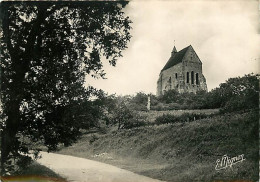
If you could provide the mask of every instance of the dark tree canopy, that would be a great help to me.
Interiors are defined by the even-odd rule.
[[[21,138],[26,137],[33,141],[42,140],[49,149],[55,149],[59,143],[67,145],[76,140],[82,126],[89,126],[82,116],[82,112],[89,113],[92,107],[89,101],[89,97],[93,94],[97,93],[94,88],[85,88],[84,83],[88,81],[84,79],[87,74],[96,77],[104,77],[101,58],[108,60],[111,65],[115,66],[117,59],[122,56],[121,51],[127,48],[127,44],[131,37],[129,32],[131,22],[122,10],[126,6],[127,2],[118,2],[2,2],[0,7],[1,17],[1,91],[3,115],[1,119],[1,165],[2,169],[9,158],[21,155],[21,152],[28,153],[31,148]]]

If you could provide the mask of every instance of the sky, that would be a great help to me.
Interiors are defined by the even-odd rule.
[[[259,73],[260,63],[260,18],[259,13],[260,7],[257,1],[236,1],[201,1],[197,0],[189,1],[171,0],[173,1],[153,0],[149,1],[130,1],[124,10],[133,22],[131,32],[132,38],[128,45],[128,49],[123,51],[123,57],[118,60],[116,67],[112,67],[104,59],[104,69],[106,73],[106,79],[94,79],[90,77],[86,77],[86,83],[111,94],[115,93],[119,95],[134,94],[138,92],[151,93],[156,94],[156,83],[161,70],[170,57],[174,44],[178,51],[190,45],[192,45],[202,62],[202,70],[207,82],[208,90],[218,87],[220,83],[225,82],[228,78],[240,76],[251,73]]]

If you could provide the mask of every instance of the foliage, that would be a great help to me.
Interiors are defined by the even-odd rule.
[[[226,112],[243,110],[247,110],[255,108],[258,108],[259,104],[259,78],[258,80],[259,75],[256,75],[250,74],[243,77],[232,78],[228,79],[226,83],[220,85],[219,91],[218,91],[220,96],[219,97],[223,100],[222,107],[223,105],[223,109],[222,111]]]
[[[90,139],[89,142],[91,144],[98,139],[99,139],[97,135],[93,134],[92,134]]]
[[[158,98],[159,102],[155,105],[152,105],[152,109],[157,110],[187,109],[207,109],[222,108],[222,112],[229,112],[241,110],[246,110],[256,108],[258,107],[259,87],[259,78],[258,80],[259,75],[255,74],[249,74],[242,77],[230,78],[224,83],[220,84],[220,86],[214,89],[209,92],[202,91],[198,91],[196,94],[192,93],[179,93],[174,90],[169,90],[163,95]]]
[[[180,95],[179,92],[178,92],[175,90],[170,90],[166,92],[161,96],[160,96],[159,100],[161,101],[165,101],[163,102],[168,103],[177,102],[177,100],[181,103],[182,101],[179,96]]]
[[[131,102],[134,103],[144,105],[148,104],[147,103],[147,99],[148,95],[142,92],[138,92],[132,99]]]
[[[163,114],[162,116],[158,116],[155,120],[155,124],[159,125],[160,124],[164,124],[180,122],[181,123],[194,121],[200,119],[211,117],[211,115],[204,114],[198,113],[183,113],[182,115],[178,116],[170,114]]]
[[[176,120],[176,116],[168,114],[163,114],[163,115],[156,118],[155,120],[155,124],[159,124],[174,123]]]
[[[55,150],[58,144],[69,145],[77,139],[80,129],[90,127],[96,120],[93,116],[100,113],[101,107],[90,101],[90,97],[99,94],[93,87],[84,88],[86,74],[96,78],[105,76],[102,64],[101,57],[106,58],[111,65],[115,66],[117,58],[121,56],[121,51],[127,48],[127,44],[131,37],[129,32],[131,21],[124,14],[122,10],[128,2],[49,2],[4,2],[0,3],[1,41],[1,90],[3,114],[1,120],[1,166],[3,175],[7,168],[6,164],[9,159],[29,153],[28,146],[19,141],[21,136],[25,136],[31,141],[41,140],[51,150]]]
[[[145,117],[140,115],[137,111],[147,111],[147,109],[144,105],[147,99],[146,94],[140,92],[135,96],[126,95],[124,96],[108,95],[104,95],[101,99],[101,101],[103,105],[105,111],[102,117],[106,122],[107,125],[118,125],[118,129],[127,129],[135,127],[139,127],[144,125],[146,124]]]
[[[117,101],[118,102],[124,102],[130,110],[135,111],[147,111],[146,104],[147,106],[147,97],[145,93],[141,92],[140,92],[135,95],[130,95],[118,96],[115,98]]]
[[[158,109],[164,110],[171,109],[169,110],[176,109],[200,109],[205,108],[205,101],[207,93],[204,91],[199,91],[195,94],[196,93],[179,93],[175,90],[170,90],[166,92],[165,93],[165,94],[159,97],[159,101],[166,104],[166,108],[163,107]]]
[[[114,94],[110,95],[104,94],[104,92],[100,98],[99,96],[100,100],[99,100],[100,102],[103,106],[105,110],[109,113],[113,111],[114,110],[115,110],[117,102],[116,96]]]
[[[119,103],[118,104],[116,108],[113,113],[112,119],[114,124],[118,124],[118,129],[119,129],[123,128],[125,124],[129,122],[129,120],[133,119],[134,117],[133,113],[126,105],[123,101]]]
[[[151,106],[155,106],[155,105],[159,104],[158,98],[154,95],[150,93],[151,94],[146,94],[143,92],[139,92],[134,95],[120,96],[119,96],[114,99],[119,100],[124,100],[124,101],[131,110],[138,111],[147,111],[148,97],[149,95],[150,97],[150,102]]]
[[[136,112],[133,113],[133,118],[128,120],[125,122],[123,127],[121,128],[127,129],[136,128],[134,127],[139,127],[147,125],[146,117],[141,115]]]
[[[129,102],[130,102],[130,106],[131,105],[133,110],[142,111],[147,111],[148,96],[150,96],[150,102],[151,106],[157,105],[159,103],[158,98],[154,95],[150,93],[151,94],[146,94],[142,92],[138,92],[137,94],[133,96]]]
[[[132,110],[139,111],[147,111],[147,106],[146,105],[134,103],[131,102],[126,105]]]

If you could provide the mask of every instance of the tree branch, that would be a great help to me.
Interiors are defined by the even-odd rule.
[[[14,49],[11,43],[11,39],[9,31],[9,13],[8,9],[9,11],[9,6],[5,6],[4,7],[5,3],[1,9],[2,13],[2,20],[3,34],[4,40],[6,44],[10,54],[11,58],[11,59],[15,59],[12,57],[16,54],[15,53]]]

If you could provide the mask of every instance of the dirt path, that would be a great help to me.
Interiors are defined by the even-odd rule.
[[[69,181],[78,182],[160,182],[160,181],[133,173],[129,171],[118,168],[111,165],[106,164],[86,159],[65,155],[50,153],[45,152],[41,152],[42,158],[38,160],[39,163],[46,166],[51,169],[65,178]]]

